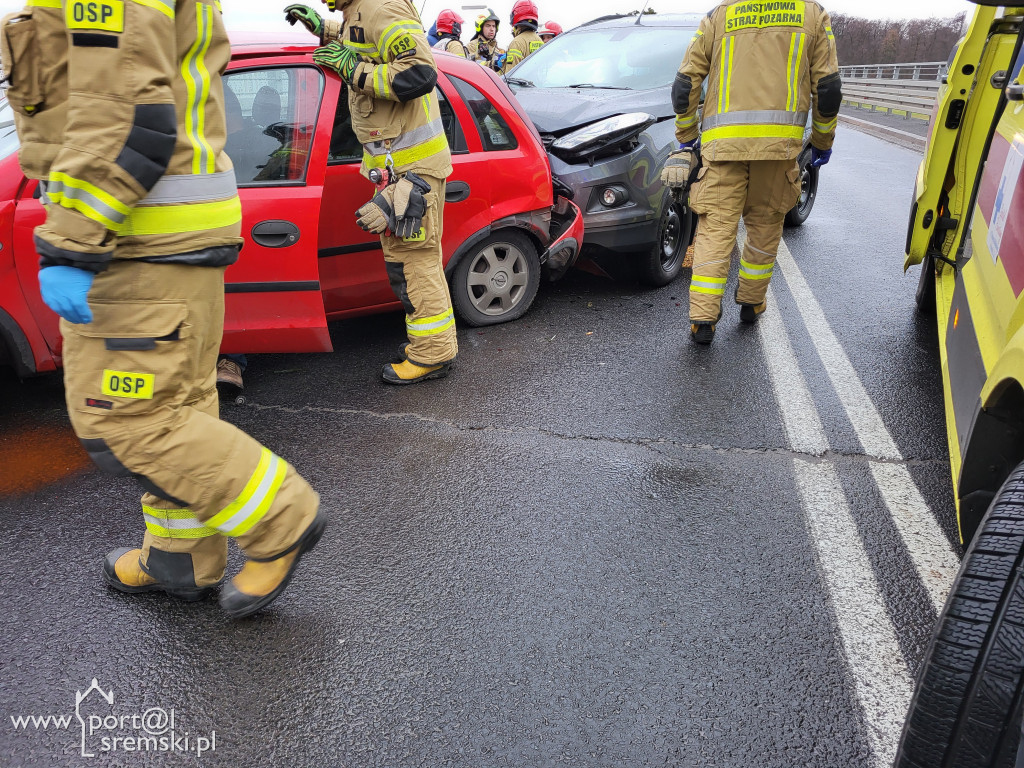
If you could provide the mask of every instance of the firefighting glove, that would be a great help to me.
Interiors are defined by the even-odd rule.
[[[357,223],[363,230],[375,234],[382,234],[389,230],[395,232],[396,224],[394,209],[395,186],[388,186],[378,192],[372,200],[356,211]]]
[[[48,266],[39,271],[39,283],[41,295],[47,306],[64,319],[77,324],[88,324],[94,319],[87,301],[87,295],[95,277],[93,272],[69,266]]]
[[[674,190],[682,190],[688,185],[691,172],[694,164],[695,156],[692,148],[694,141],[681,145],[681,149],[670,154],[662,171],[661,178],[663,184]]]
[[[427,204],[425,194],[430,192],[431,187],[425,180],[413,173],[408,172],[395,184],[394,202],[395,206],[396,226],[393,231],[396,238],[409,239],[416,237],[420,232],[423,226],[423,218],[426,212]]]
[[[298,20],[309,32],[322,41],[322,35],[324,26],[322,17],[312,9],[304,5],[296,4],[287,6],[284,10],[286,20],[293,27]]]
[[[832,153],[832,149],[821,150],[813,146],[811,148],[811,167],[820,167],[828,163]]]
[[[321,66],[336,71],[346,83],[351,84],[359,59],[358,55],[346,47],[337,39],[324,46],[316,49],[313,54],[313,62]]]

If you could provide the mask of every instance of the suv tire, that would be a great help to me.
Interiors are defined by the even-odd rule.
[[[693,239],[695,224],[695,217],[687,205],[677,202],[670,195],[663,206],[655,243],[638,261],[638,276],[641,282],[648,286],[657,287],[668,285],[680,274],[687,250]]]

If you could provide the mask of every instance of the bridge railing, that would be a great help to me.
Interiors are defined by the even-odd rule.
[[[840,73],[843,78],[903,80],[924,81],[940,81],[946,72],[947,62],[917,62],[913,63],[853,65],[840,67]]]

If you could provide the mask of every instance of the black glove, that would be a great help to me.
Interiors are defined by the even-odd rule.
[[[393,229],[395,238],[410,239],[418,235],[423,227],[423,218],[426,212],[427,204],[425,194],[430,192],[431,187],[425,180],[413,173],[408,172],[395,184],[394,199],[394,212],[396,219],[396,225]]]

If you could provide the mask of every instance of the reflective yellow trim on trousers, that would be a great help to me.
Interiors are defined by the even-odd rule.
[[[803,127],[799,126],[769,125],[736,125],[732,126],[724,126],[706,131],[702,134],[702,143],[706,144],[714,140],[734,138],[764,138],[799,139],[803,138]]]
[[[156,10],[162,13],[172,20],[175,18],[175,9],[173,3],[166,2],[163,0],[132,0],[137,4]]]
[[[288,464],[267,449],[263,448],[258,466],[240,495],[229,505],[206,522],[207,527],[215,528],[225,535],[236,537],[242,535],[248,531],[262,519],[271,506],[284,479]]]
[[[691,279],[690,291],[703,294],[720,296],[724,294],[727,278],[723,277],[721,278],[701,276],[693,276]]]
[[[241,206],[239,196],[227,200],[207,203],[194,203],[179,205],[140,207],[133,209],[118,233],[121,236],[138,236],[182,233],[216,229],[235,225],[241,221]]]
[[[407,318],[407,333],[412,336],[423,337],[428,336],[437,335],[455,326],[453,310],[449,309],[444,313],[430,317],[414,320]]]
[[[739,277],[751,280],[769,280],[773,273],[774,264],[755,264],[747,261],[741,257],[740,264]]]
[[[204,525],[190,509],[166,510],[143,505],[142,509],[147,530],[154,536],[171,539],[195,539],[218,535],[218,531]]]
[[[402,166],[423,160],[441,152],[448,148],[446,136],[442,133],[425,142],[410,148],[391,153],[395,166]],[[366,168],[384,168],[386,163],[386,156],[375,157],[364,151],[363,162]]]

